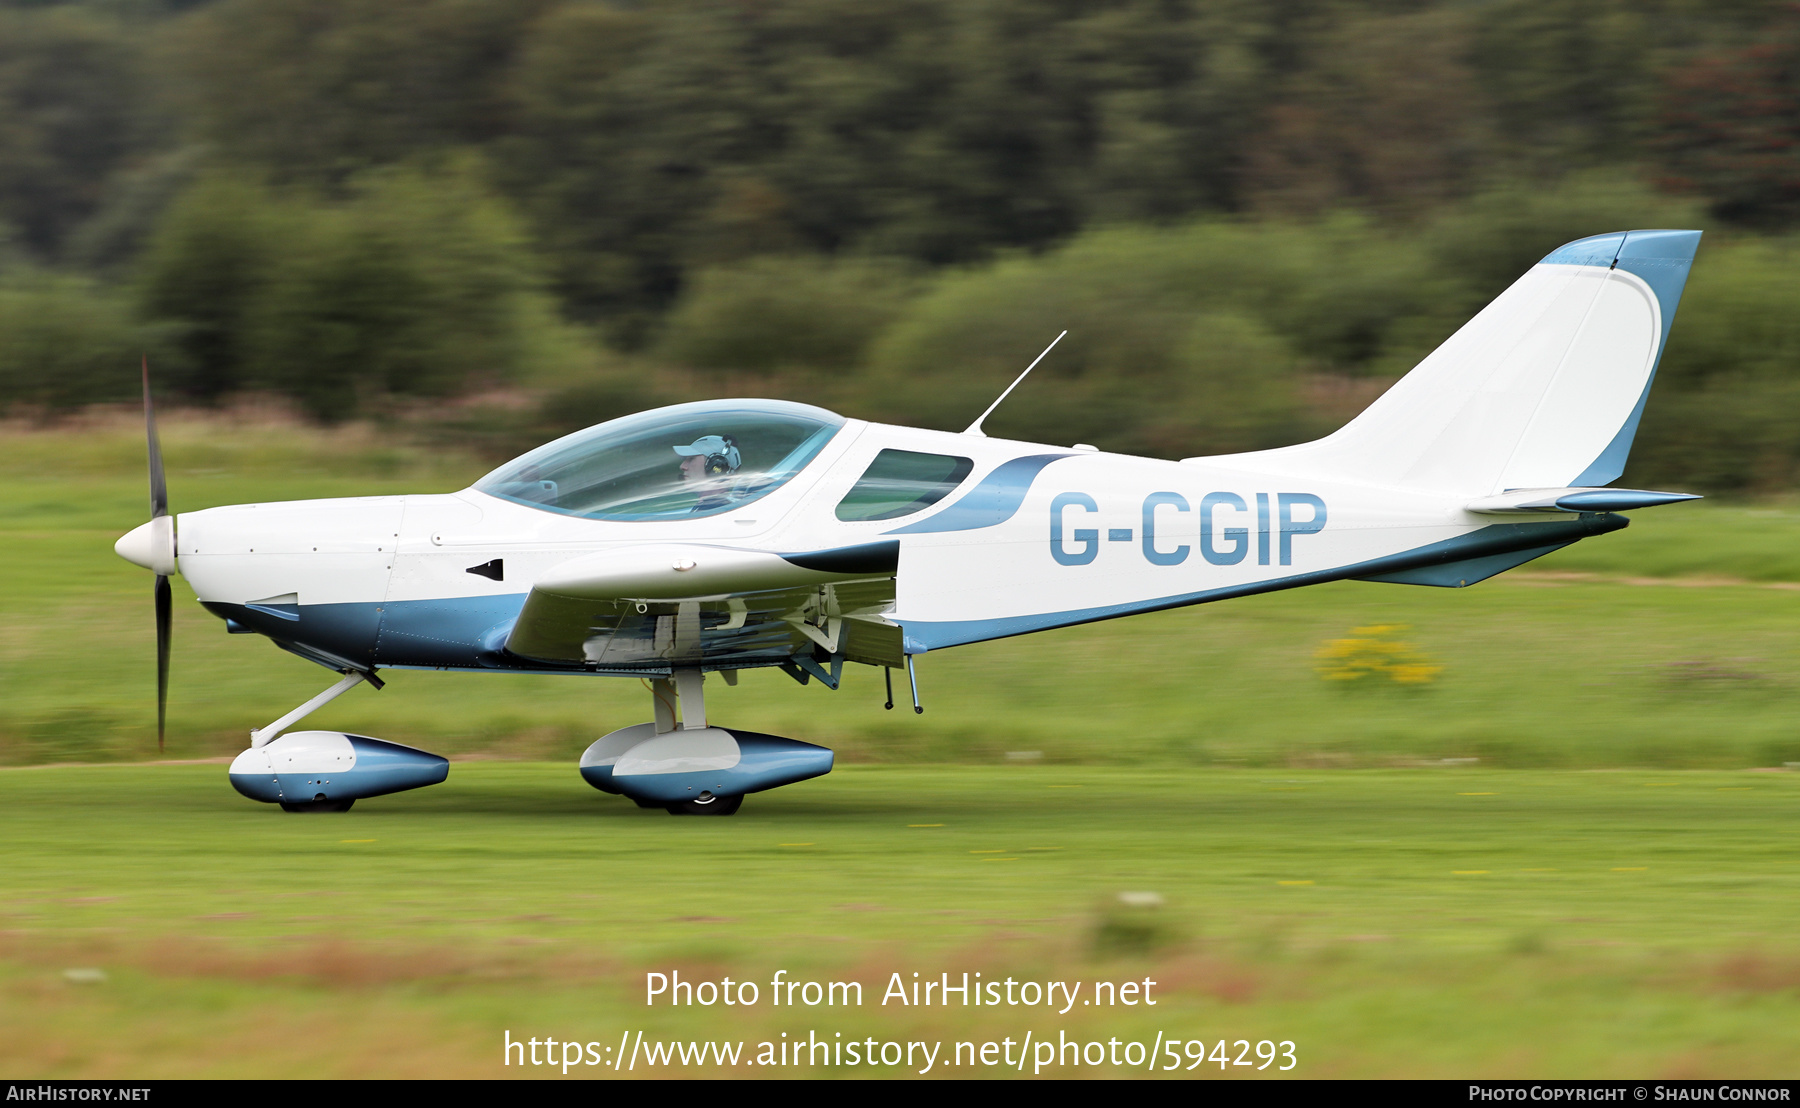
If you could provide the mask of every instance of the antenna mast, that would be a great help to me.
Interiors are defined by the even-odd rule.
[[[1044,350],[1008,387],[963,433],[986,437],[981,427],[983,422],[1025,378],[1068,332],[1065,328]]]

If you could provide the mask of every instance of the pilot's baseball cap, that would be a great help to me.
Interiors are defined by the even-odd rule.
[[[672,450],[685,458],[691,457],[718,458],[722,460],[722,470],[714,470],[714,463],[708,461],[706,467],[709,472],[735,473],[741,464],[741,455],[736,446],[721,435],[707,435],[697,439],[691,444],[674,446]]]
[[[698,438],[690,445],[677,445],[672,448],[677,455],[688,456],[730,455],[736,452],[735,448],[719,435],[708,435]]]

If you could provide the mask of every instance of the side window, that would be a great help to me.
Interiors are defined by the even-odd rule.
[[[872,521],[893,519],[915,513],[937,503],[957,487],[971,472],[974,463],[968,458],[888,449],[880,452],[836,508],[837,519],[844,521]]]

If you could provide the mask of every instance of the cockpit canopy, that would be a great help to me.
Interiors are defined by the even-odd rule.
[[[478,491],[542,509],[594,519],[642,521],[696,518],[721,513],[754,501],[786,482],[806,466],[847,421],[821,407],[776,400],[714,400],[670,406],[612,420],[548,443],[493,471],[473,486]]]

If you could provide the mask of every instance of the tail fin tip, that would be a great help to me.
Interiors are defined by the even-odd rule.
[[[1687,265],[1693,262],[1703,231],[1688,229],[1638,229],[1586,237],[1564,244],[1541,259],[1540,264],[1561,265],[1583,265],[1634,270],[1627,262],[1652,261],[1665,266],[1670,264]]]

